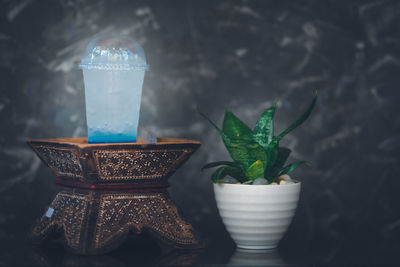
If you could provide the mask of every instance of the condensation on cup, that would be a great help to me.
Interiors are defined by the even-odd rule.
[[[142,89],[145,72],[149,70],[144,51],[137,41],[127,36],[115,35],[102,35],[96,37],[89,42],[83,54],[81,63],[78,65],[83,71],[85,89],[86,111],[86,115],[88,131],[88,139],[89,143],[101,143],[136,142],[138,128]]]

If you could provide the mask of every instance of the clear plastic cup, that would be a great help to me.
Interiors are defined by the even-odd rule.
[[[84,52],[81,63],[78,65],[83,71],[85,89],[86,109],[86,115],[88,131],[88,139],[89,143],[106,143],[129,142],[136,142],[138,128],[142,89],[145,72],[149,69],[143,49],[136,41],[126,36],[114,35],[102,35],[94,38],[87,46]]]

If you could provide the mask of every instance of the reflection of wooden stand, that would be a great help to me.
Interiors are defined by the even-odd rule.
[[[181,218],[175,206],[166,190],[169,185],[167,180],[190,156],[199,146],[200,142],[178,139],[160,138],[157,144],[142,143],[88,144],[86,139],[82,138],[71,138],[27,141],[43,161],[57,176],[56,183],[69,188],[59,192],[44,215],[37,223],[32,233],[32,240],[37,244],[54,235],[63,234],[68,247],[78,254],[95,254],[108,252],[121,244],[129,232],[140,233],[144,231],[172,246],[180,248],[200,248],[202,245],[191,225]]]

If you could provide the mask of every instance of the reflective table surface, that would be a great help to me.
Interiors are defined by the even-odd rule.
[[[294,234],[289,232],[284,238],[276,250],[250,250],[238,249],[225,231],[216,233],[211,237],[206,238],[206,248],[201,250],[177,250],[158,243],[147,235],[143,234],[139,236],[130,236],[122,246],[109,254],[86,256],[73,254],[64,248],[61,240],[52,241],[40,246],[31,245],[27,239],[6,245],[2,243],[2,252],[0,260],[0,266],[133,266],[180,266],[203,265],[254,266],[318,266],[322,265],[337,266],[383,266],[399,266],[400,260],[396,255],[399,250],[397,244],[386,248],[380,245],[374,246],[369,246],[365,243],[354,246],[349,246],[345,244],[331,243],[307,248],[299,246],[299,242],[290,242],[290,235]]]

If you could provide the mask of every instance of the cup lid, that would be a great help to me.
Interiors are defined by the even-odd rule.
[[[145,71],[149,70],[149,66],[146,61],[145,52],[139,43],[130,37],[121,35],[98,35],[90,41],[86,47],[79,65],[79,68],[84,69],[116,70],[134,70]]]

